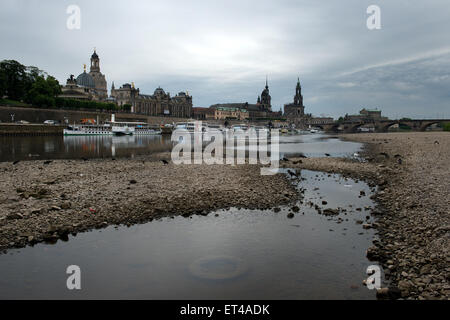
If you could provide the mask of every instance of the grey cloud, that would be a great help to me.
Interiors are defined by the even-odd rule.
[[[27,65],[36,65],[64,82],[68,75],[81,73],[83,63],[88,63],[91,52],[96,46],[110,87],[112,80],[117,85],[132,81],[144,92],[152,92],[159,84],[172,93],[187,89],[193,94],[195,106],[207,106],[220,102],[246,101],[253,102],[262,91],[267,73],[275,110],[292,100],[297,76],[301,77],[307,112],[337,116],[358,111],[361,106],[379,107],[389,116],[422,116],[428,113],[449,117],[449,28],[450,8],[447,0],[414,1],[362,0],[332,1],[234,1],[97,1],[3,0],[0,4],[0,42],[2,46],[0,59],[16,59]],[[82,14],[82,29],[77,31],[66,30],[66,7],[74,2],[80,6]],[[374,3],[381,7],[382,30],[370,31],[366,28],[366,7]]]

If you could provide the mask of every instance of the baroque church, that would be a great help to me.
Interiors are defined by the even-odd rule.
[[[303,103],[303,98],[301,90],[301,86],[299,78],[298,79],[295,91],[294,99],[293,103],[285,104],[284,107],[284,115],[290,123],[294,124],[298,127],[306,127],[307,122],[311,119],[311,114],[304,114],[305,107]]]
[[[104,101],[108,98],[106,77],[100,71],[100,59],[95,50],[91,57],[90,73],[86,73],[86,65],[84,65],[84,72],[75,79],[73,74],[67,80],[66,85],[62,87],[62,94],[59,96],[63,98],[86,100]]]
[[[157,88],[152,95],[141,94],[139,88],[135,88],[134,83],[131,84],[127,83],[116,89],[113,81],[111,89],[111,94],[108,98],[107,82],[105,76],[100,70],[100,59],[94,48],[94,52],[91,56],[90,72],[86,73],[86,65],[84,65],[84,71],[76,78],[72,74],[67,80],[66,85],[62,87],[62,93],[60,97],[69,99],[90,100],[113,103],[119,106],[129,105],[131,112],[152,116],[167,116],[187,118],[192,116],[192,97],[186,92],[180,92],[172,98],[169,92],[166,93],[162,88]]]

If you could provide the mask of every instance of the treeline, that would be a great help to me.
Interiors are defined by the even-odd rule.
[[[4,97],[13,102],[20,102],[30,104],[37,107],[46,108],[88,109],[103,110],[109,111],[120,110],[130,111],[131,105],[126,105],[121,108],[113,103],[105,103],[93,101],[84,101],[72,99],[64,99],[57,96],[61,94],[61,86],[57,80],[43,71],[33,66],[25,66],[14,60],[4,60],[0,62],[0,102]]]
[[[4,60],[0,62],[0,98],[6,97],[11,100],[23,102],[42,107],[51,107],[55,106],[56,98],[61,92],[61,87],[58,81],[53,77],[48,75],[43,71],[33,66],[25,66],[14,60]]]

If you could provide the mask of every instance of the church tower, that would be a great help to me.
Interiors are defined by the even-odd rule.
[[[97,54],[95,49],[94,48],[94,52],[91,57],[91,61],[90,72],[100,72],[100,68],[99,57]]]
[[[266,82],[265,89],[262,91],[261,96],[261,107],[262,111],[271,111],[271,97],[269,93],[269,89],[267,77],[266,78]]]
[[[301,106],[303,106],[303,97],[301,93],[301,87],[299,77],[298,80],[296,88],[296,93],[294,97],[294,105]]]
[[[91,57],[90,74],[94,80],[95,86],[96,95],[98,100],[103,100],[107,98],[107,83],[105,77],[100,71],[100,60],[98,54],[97,54],[95,49],[94,48],[94,52]]]
[[[303,104],[303,97],[301,91],[301,86],[299,78],[298,79],[296,87],[294,99],[293,103],[285,104],[284,107],[284,114],[291,122],[295,123],[301,127],[305,127],[305,115],[304,110],[305,108]]]

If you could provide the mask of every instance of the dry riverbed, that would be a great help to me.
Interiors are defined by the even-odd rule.
[[[137,159],[105,160],[59,160],[46,164],[42,161],[11,163],[0,163],[0,250],[45,241],[52,242],[78,232],[109,225],[142,223],[165,216],[203,214],[220,208],[235,207],[268,209],[295,202],[300,197],[285,175],[261,176],[259,166],[198,165],[178,166],[162,163],[159,159],[141,158]],[[377,229],[379,237],[367,251],[368,258],[381,264],[390,283],[389,288],[379,289],[378,298],[445,299],[450,298],[450,254],[450,195],[450,134],[443,132],[429,133],[401,133],[344,135],[340,138],[366,143],[363,155],[367,160],[332,158],[298,158],[280,162],[282,167],[315,170],[341,174],[368,182],[372,187],[379,186],[374,196],[378,206],[371,212],[377,221],[368,227]]]

